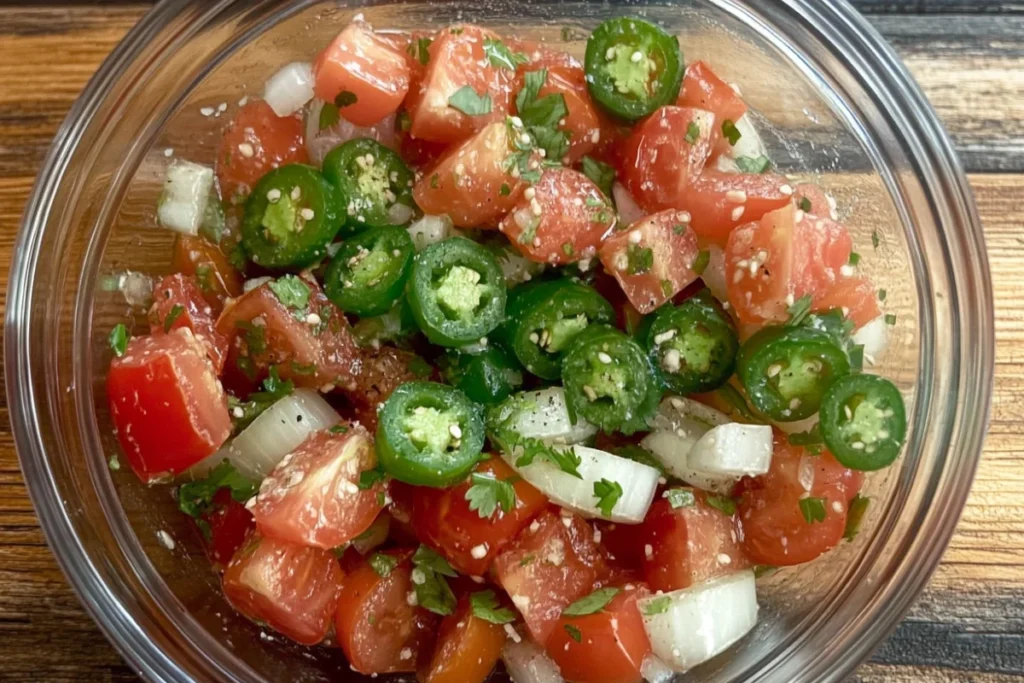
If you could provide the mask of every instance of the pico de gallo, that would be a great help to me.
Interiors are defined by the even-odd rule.
[[[644,19],[623,17],[605,21],[590,34],[582,60],[553,43],[531,42],[466,24],[409,34],[377,31],[357,16],[311,62],[287,64],[266,82],[263,97],[238,104],[209,165],[171,157],[157,216],[176,235],[172,273],[155,284],[146,322],[114,327],[106,389],[123,456],[142,482],[173,486],[181,511],[192,518],[231,604],[242,615],[299,643],[341,648],[353,670],[369,675],[414,672],[423,683],[481,683],[501,662],[517,683],[637,683],[692,669],[739,642],[757,620],[756,578],[768,570],[811,561],[855,535],[870,501],[860,493],[865,473],[892,465],[908,436],[900,388],[867,370],[878,360],[895,317],[882,312],[885,297],[857,270],[861,258],[824,189],[776,172],[739,90],[702,61],[685,62],[679,39]]]

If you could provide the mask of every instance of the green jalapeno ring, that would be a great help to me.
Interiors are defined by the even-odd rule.
[[[750,400],[757,409],[773,420],[784,422],[805,419],[818,411],[822,397],[832,381],[850,373],[849,357],[833,336],[821,330],[803,327],[768,326],[756,333],[742,345],[737,360],[737,373]]]
[[[646,348],[653,365],[666,386],[675,393],[686,394],[712,391],[723,385],[734,372],[739,343],[733,326],[715,305],[706,289],[678,306],[665,305],[658,309],[638,337]]]
[[[246,202],[241,229],[243,245],[251,260],[258,265],[273,269],[308,266],[325,255],[327,248],[340,228],[342,199],[337,190],[316,168],[302,164],[288,164],[268,172],[257,183]]]
[[[417,381],[403,384],[392,393],[381,410],[376,436],[376,448],[381,467],[394,478],[409,484],[444,488],[465,478],[477,462],[484,444],[484,426],[481,410],[456,388],[433,382]]]
[[[483,404],[492,404],[502,401],[521,387],[523,383],[523,372],[518,363],[511,354],[498,345],[490,345],[482,351],[474,354],[465,351],[449,350],[446,357],[445,378],[454,386],[460,389],[473,401]]]
[[[497,327],[505,319],[506,287],[502,273],[492,254],[484,247],[466,238],[453,237],[431,245],[416,255],[406,287],[408,301],[418,325],[431,342],[443,346],[456,347],[478,342]]]
[[[559,377],[564,352],[574,337],[592,323],[612,324],[615,320],[615,312],[610,303],[591,287],[566,279],[527,283],[513,289],[509,296],[506,321],[502,327],[501,334],[526,369],[533,374],[544,379],[555,379]]]
[[[581,417],[606,432],[618,431],[629,434],[646,428],[646,421],[655,411],[661,396],[660,386],[644,350],[632,339],[613,327],[601,323],[589,326],[573,340],[563,360],[561,374],[570,415]]]
[[[323,162],[323,175],[339,189],[344,199],[343,209],[346,219],[343,232],[351,234],[367,228],[393,224],[392,206],[400,204],[413,208],[412,190],[414,177],[412,172],[398,154],[370,138],[357,138],[346,142],[328,153]]]
[[[585,55],[585,78],[590,94],[601,107],[613,115],[629,121],[637,120],[653,112],[660,107],[675,102],[678,97],[685,69],[678,40],[654,24],[641,19],[622,17],[607,20],[597,27],[588,39]]]
[[[397,226],[383,226],[369,229],[345,241],[333,259],[325,276],[325,292],[329,299],[343,311],[363,316],[375,316],[387,313],[401,296],[410,270],[415,248],[411,238],[405,229]]]
[[[819,421],[822,437],[829,450],[842,465],[854,470],[873,471],[887,467],[897,459],[905,442],[907,426],[906,411],[902,395],[893,382],[875,375],[853,374],[837,379],[826,391],[821,403]]]

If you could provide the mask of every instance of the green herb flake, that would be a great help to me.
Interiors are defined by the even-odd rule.
[[[333,127],[340,120],[339,108],[332,103],[325,103],[321,110],[318,121],[318,127],[320,131]]]
[[[439,189],[439,176],[436,172],[430,176],[429,185],[431,189]]]
[[[849,360],[852,371],[858,373],[863,371],[864,358],[865,354],[863,345],[854,345],[849,352]]]
[[[268,287],[285,307],[294,310],[304,310],[308,305],[311,293],[309,285],[300,277],[293,275],[286,275],[278,279],[267,283]]]
[[[887,296],[887,290],[883,288],[884,289],[879,289],[877,294],[878,300],[883,302],[886,300]]]
[[[810,212],[812,207],[810,199],[806,197],[802,197],[798,203],[798,208],[805,212]]]
[[[878,249],[880,245],[880,234],[876,231],[872,231],[871,238],[872,244],[874,249]]]
[[[848,508],[846,525],[844,533],[844,538],[849,541],[853,541],[859,532],[864,516],[870,504],[870,499],[859,494],[850,502]]]
[[[506,183],[502,183],[499,190],[499,194],[502,196],[508,196],[511,194],[511,190],[510,186]]]
[[[522,557],[519,562],[519,567],[525,567],[530,565],[536,560],[536,556],[531,553]]]
[[[653,616],[666,613],[671,604],[671,597],[667,595],[658,597],[647,600],[643,607],[643,614],[646,616]]]
[[[473,615],[478,618],[494,624],[501,625],[512,623],[516,618],[515,614],[511,609],[501,606],[493,589],[474,593],[470,595],[470,604]]]
[[[170,332],[175,321],[184,313],[185,309],[181,304],[174,304],[165,319],[163,325],[164,332],[166,333]]]
[[[733,121],[729,119],[725,119],[722,124],[721,129],[723,134],[731,146],[735,146],[742,136],[740,131],[738,130]]]
[[[345,425],[341,424],[337,424],[331,427],[327,430],[332,434],[344,434],[349,431],[349,427]]]
[[[379,482],[383,481],[385,477],[385,473],[379,469],[372,469],[361,472],[357,485],[360,490],[367,490],[372,488]]]
[[[396,557],[382,553],[375,553],[368,558],[368,563],[380,577],[388,577],[393,570],[398,565],[399,561]]]
[[[342,91],[334,98],[334,104],[340,109],[355,104],[358,100],[358,99],[355,93],[348,91]]]
[[[500,40],[488,39],[484,39],[484,52],[492,66],[503,68],[511,71],[515,71],[519,65],[528,63],[529,59],[524,54],[513,52]]]
[[[886,314],[884,320],[887,325],[892,326],[896,324],[897,316],[894,314]]]
[[[799,499],[799,508],[805,520],[808,524],[812,524],[816,522],[824,522],[826,518],[826,502],[825,498],[811,497]]]
[[[805,294],[798,299],[791,305],[787,309],[790,318],[786,321],[785,326],[792,327],[798,326],[805,321],[807,317],[810,313],[810,309],[812,304],[812,298],[810,294]]]
[[[570,242],[566,242],[561,245],[561,249],[563,253],[568,257],[573,257],[575,252],[573,244]]]
[[[616,171],[611,165],[595,159],[589,156],[584,156],[581,161],[581,167],[583,174],[598,186],[598,187],[606,197],[612,197],[613,185],[616,178]]]
[[[407,52],[422,65],[426,65],[429,61],[429,48],[433,41],[430,37],[424,37],[418,39],[407,47]]]
[[[448,102],[449,106],[467,115],[472,116],[485,115],[491,113],[493,107],[491,98],[489,93],[480,96],[471,86],[467,85],[462,87],[449,97]]]
[[[475,473],[470,476],[471,487],[466,491],[465,498],[469,503],[469,509],[477,511],[480,518],[491,518],[500,506],[504,512],[511,512],[516,506],[516,495],[514,487],[510,482],[498,479],[490,475]]]
[[[641,247],[636,244],[630,244],[627,248],[627,271],[629,275],[640,275],[649,272],[653,266],[654,262],[654,257],[653,250],[649,247]]]
[[[746,173],[761,174],[769,171],[772,165],[770,160],[767,156],[761,155],[757,157],[739,156],[734,159],[737,166],[741,171]]]
[[[178,505],[180,510],[191,517],[199,518],[213,510],[213,498],[218,491],[223,488],[229,489],[233,499],[238,502],[245,502],[257,493],[258,484],[239,473],[229,461],[225,460],[215,467],[206,478],[183,484],[178,491]]]
[[[699,125],[696,122],[692,121],[688,124],[684,140],[691,145],[697,142],[700,136],[701,132]]]
[[[571,624],[565,624],[564,629],[573,640],[578,643],[582,643],[582,634],[579,628]]]
[[[117,323],[109,334],[108,339],[110,346],[117,357],[122,357],[125,353],[130,336],[124,323]]]
[[[237,431],[241,431],[273,404],[282,398],[291,394],[294,390],[294,383],[290,380],[281,380],[277,366],[272,366],[269,370],[268,377],[264,380],[262,391],[252,393],[244,403],[229,397],[229,402],[235,429]]]
[[[699,276],[704,273],[710,261],[710,250],[700,250],[697,255],[691,267],[692,272],[693,272]]]
[[[617,482],[612,481],[603,478],[593,484],[593,491],[594,495],[598,500],[597,507],[601,512],[604,517],[610,517],[613,509],[624,493],[621,485]]]
[[[726,515],[731,516],[736,513],[736,502],[733,498],[725,496],[709,495],[706,500],[707,504]]]
[[[660,285],[663,295],[667,298],[671,298],[675,292],[673,282],[667,279],[663,279],[660,281]]]
[[[520,453],[514,465],[518,468],[528,466],[538,458],[544,459],[556,465],[564,472],[582,480],[582,476],[577,469],[583,460],[571,448],[559,449],[546,444],[538,439],[529,437],[521,437],[506,428],[497,433],[491,435],[492,440],[500,446],[506,453]]]
[[[805,432],[800,432],[789,434],[787,438],[789,444],[795,446],[804,448],[812,455],[820,455],[823,447],[824,441],[820,431],[820,423],[815,423],[810,429]]]
[[[599,589],[575,602],[571,604],[562,611],[562,616],[574,617],[590,615],[600,612],[622,589],[611,587]]]
[[[421,545],[417,550],[412,559],[415,568],[413,581],[418,603],[422,607],[441,616],[446,616],[453,613],[456,605],[456,599],[444,577],[456,577],[457,573],[453,570],[448,562],[434,551],[425,545]],[[422,581],[417,580],[416,572],[422,574]]]
[[[685,507],[692,507],[696,505],[696,499],[692,489],[684,488],[673,488],[665,491],[661,496],[668,500],[673,509],[677,509]]]
[[[848,264],[851,266],[856,266],[859,264],[861,257],[859,253],[855,252],[851,252],[849,257]]]

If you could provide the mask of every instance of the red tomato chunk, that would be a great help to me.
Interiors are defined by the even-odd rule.
[[[223,368],[227,352],[228,342],[227,338],[216,330],[212,316],[213,310],[204,297],[200,288],[194,279],[179,273],[164,278],[154,288],[153,296],[154,302],[149,313],[151,332],[157,334],[180,328],[188,328],[204,346],[208,357],[213,364],[215,372],[219,375]]]
[[[205,538],[207,551],[214,568],[223,572],[229,563],[255,526],[252,513],[241,503],[233,499],[229,489],[222,489],[213,497],[214,508],[203,517],[209,528],[209,537]]]
[[[216,168],[222,197],[233,203],[241,203],[259,179],[270,170],[289,163],[304,163],[309,159],[304,143],[303,123],[299,116],[278,117],[265,101],[253,101],[241,108],[225,132],[218,150]]]
[[[758,174],[726,173],[710,170],[706,170],[687,187],[682,207],[689,211],[692,217],[691,226],[700,239],[723,246],[727,243],[730,232],[739,225],[761,220],[765,213],[790,205],[794,191],[785,177],[774,174]]]
[[[507,635],[501,626],[474,616],[468,598],[462,598],[454,613],[444,618],[438,630],[438,641],[429,664],[418,676],[425,683],[484,683],[499,659]]]

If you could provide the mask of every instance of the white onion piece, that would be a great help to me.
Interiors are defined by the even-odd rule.
[[[577,469],[582,478],[578,478],[561,470],[556,464],[544,459],[535,459],[530,465],[515,468],[523,478],[557,504],[591,518],[600,517],[617,523],[636,524],[642,522],[654,498],[660,474],[655,468],[601,450],[575,445],[572,449],[581,461]],[[604,479],[617,483],[622,487],[623,493],[610,512],[606,518],[597,505],[599,500],[594,493],[594,485]],[[503,457],[514,467],[518,454],[503,453]]]
[[[714,162],[714,170],[724,173],[739,173],[740,169],[733,158],[732,158],[723,154],[718,156],[717,156]]]
[[[676,430],[680,427],[688,427],[694,421],[701,423],[705,426],[704,431],[712,427],[727,424],[732,421],[727,415],[703,403],[681,396],[669,396],[660,403],[657,414],[649,422],[651,427],[655,429],[663,429]]]
[[[615,182],[613,185],[612,192],[618,214],[622,225],[627,226],[645,217],[647,214],[637,203],[630,193],[622,184]]]
[[[558,667],[552,659],[537,645],[526,638],[517,643],[514,639],[509,639],[505,644],[502,654],[502,658],[509,675],[515,683],[565,683]]]
[[[362,555],[365,555],[372,550],[381,545],[387,540],[390,529],[390,524],[391,516],[385,512],[381,512],[378,516],[367,530],[352,540],[352,545],[355,550]]]
[[[282,117],[289,116],[297,112],[314,98],[314,78],[311,64],[304,62],[293,62],[283,67],[266,82],[264,92],[264,98],[277,116]]]
[[[702,434],[700,426],[694,426],[692,432],[683,431],[682,436],[680,433],[667,430],[657,430],[645,436],[640,445],[652,454],[665,470],[670,475],[700,489],[721,494],[729,494],[735,480],[731,477],[724,477],[704,473],[690,467],[688,460],[689,453]]]
[[[772,427],[765,425],[756,425],[736,423],[731,423],[712,428],[697,440],[687,456],[687,461],[690,467],[700,472],[713,475],[738,478],[747,475],[755,476],[767,472],[771,463],[773,442]]]
[[[208,458],[191,468],[190,473],[197,477],[204,476],[226,458],[242,474],[256,481],[264,479],[283,457],[294,450],[311,434],[337,424],[341,419],[337,412],[315,391],[308,389],[300,389],[277,401],[258,417],[234,439]]]
[[[243,292],[247,293],[273,280],[273,278],[268,276],[263,276],[246,280],[243,284]]]
[[[408,205],[396,202],[389,207],[388,212],[388,220],[391,225],[404,225],[412,220],[415,215],[415,210]]]
[[[774,422],[773,424],[781,431],[787,434],[806,432],[813,428],[818,422],[818,413],[802,420],[789,422]]]
[[[390,149],[398,150],[398,139],[395,130],[395,114],[389,115],[373,126],[367,127],[356,126],[339,115],[338,122],[327,128],[320,130],[320,115],[326,103],[315,98],[307,111],[305,122],[305,134],[306,146],[312,163],[319,167],[328,153],[336,147],[351,139],[367,137],[374,139]]]
[[[886,323],[884,315],[880,315],[863,326],[853,334],[852,340],[855,345],[863,345],[865,361],[873,366],[888,347],[890,326]]]
[[[432,244],[454,236],[462,234],[454,227],[452,220],[446,215],[437,216],[425,215],[407,227],[407,230],[417,250],[421,250]]]
[[[766,156],[766,149],[758,132],[755,127],[749,114],[745,114],[735,122],[735,126],[740,135],[735,145],[730,148],[732,158],[743,157],[757,158],[761,156]]]
[[[670,683],[676,672],[654,655],[648,654],[642,663],[640,671],[645,681],[649,683]]]
[[[209,167],[182,160],[175,160],[168,166],[164,185],[157,209],[158,220],[162,226],[184,234],[197,235],[203,220],[214,183],[214,170]]]
[[[660,596],[642,599],[638,603],[652,648],[653,654],[678,671],[686,671],[708,660],[724,651],[748,633],[756,623],[758,609],[753,570],[746,570]],[[663,600],[667,597],[670,601],[665,612],[648,608],[652,601]]]
[[[543,390],[522,392],[507,400],[507,409],[501,416],[505,427],[520,437],[540,439],[545,442],[563,444],[573,444],[581,442],[597,434],[597,427],[578,417],[577,421],[574,425],[570,419],[563,388],[556,385]]]
[[[518,250],[507,244],[495,252],[495,257],[501,269],[507,285],[511,287],[529,281],[536,275],[544,271],[545,265],[531,260],[522,255]]]
[[[728,302],[728,288],[726,274],[725,258],[723,250],[718,245],[709,245],[706,249],[709,255],[708,263],[700,278],[708,287],[715,298],[721,302]]]

